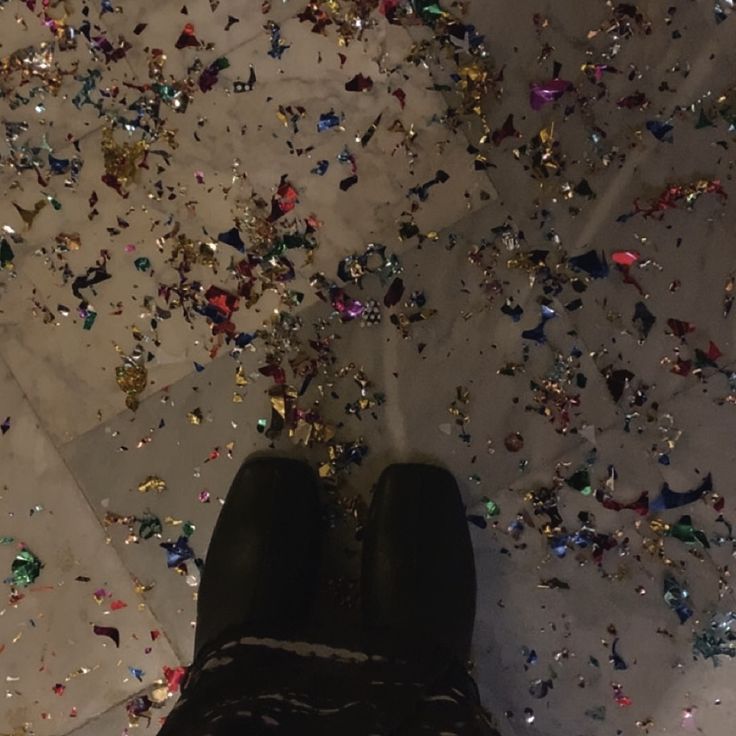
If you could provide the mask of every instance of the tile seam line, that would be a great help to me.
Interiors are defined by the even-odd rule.
[[[120,707],[133,698],[145,695],[149,692],[149,688],[144,688],[115,702],[104,711],[90,718],[76,726],[71,731],[65,731],[58,736],[71,736],[104,717],[108,713]]]

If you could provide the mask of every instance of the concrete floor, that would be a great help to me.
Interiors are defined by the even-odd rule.
[[[332,23],[320,34],[297,18],[305,3],[208,2],[88,6],[74,0],[49,5],[0,2],[1,107],[6,136],[2,153],[0,223],[11,251],[0,274],[0,420],[9,417],[1,435],[0,560],[3,578],[24,543],[45,565],[30,586],[5,584],[0,610],[0,668],[4,691],[0,734],[113,736],[155,730],[176,696],[165,680],[191,658],[198,574],[194,564],[168,569],[160,542],[176,540],[186,527],[194,553],[202,557],[231,477],[248,453],[273,447],[307,459],[330,476],[342,445],[361,441],[369,450],[362,463],[341,468],[324,486],[331,550],[321,608],[354,624],[359,527],[371,484],[388,462],[419,459],[443,463],[455,472],[466,500],[476,552],[479,594],[474,657],[479,688],[503,735],[723,734],[734,714],[731,659],[694,658],[693,640],[734,607],[729,566],[735,546],[727,522],[733,519],[731,439],[736,428],[733,313],[724,316],[724,287],[736,268],[732,247],[733,18],[717,24],[712,2],[641,3],[637,16],[612,3],[519,2],[513,11],[475,0],[464,19],[486,37],[488,85],[477,106],[496,138],[480,144],[481,118],[461,113],[465,52],[432,51],[438,31],[416,23],[390,24],[376,11],[357,39],[336,21],[359,3],[321,3]],[[237,225],[249,252],[264,252],[257,236],[283,176],[299,194],[297,206],[274,223],[276,234],[313,227],[316,250],[287,250],[295,278],[281,281],[274,268],[257,267],[253,303],[242,297],[229,335],[255,334],[251,344],[240,348],[201,313],[209,286],[243,294],[242,254],[217,237]],[[283,367],[287,385],[301,389],[307,365],[316,370],[297,407],[316,411],[272,434],[269,365]],[[117,144],[147,140],[148,156],[134,158],[124,197],[103,182],[106,132],[112,120]],[[647,491],[652,502],[665,482],[678,492],[696,487],[710,471],[714,488],[683,508],[614,511],[599,502],[605,492],[625,506]],[[382,244],[401,266],[345,285],[336,275],[339,261],[371,243]],[[727,196],[711,193],[652,216],[618,217],[658,198],[667,186],[719,179]],[[362,302],[376,300],[383,318],[377,326],[339,319],[314,275],[320,273]],[[136,354],[148,377],[136,412],[128,410],[115,371]],[[557,75],[575,88],[538,111],[529,106],[529,85]],[[683,625],[662,598],[668,574],[687,587],[693,614]],[[177,112],[157,82],[193,80],[186,110]],[[605,255],[609,271],[596,279],[570,259],[593,250]],[[553,489],[561,520],[554,531],[539,506],[541,488]],[[223,56],[229,63],[209,92],[196,86],[202,70]],[[111,278],[74,291],[74,281],[102,262]],[[708,543],[670,533],[684,513]],[[128,715],[135,696],[152,697],[151,721]],[[556,313],[544,326],[544,343],[521,335],[539,324],[542,304]],[[612,258],[619,251],[637,252],[628,283]],[[161,533],[142,540],[139,520],[149,513],[161,520]],[[440,169],[450,176],[421,199],[408,191],[433,179]],[[269,22],[277,23],[287,50],[273,58]],[[359,74],[372,78],[372,90],[348,92],[344,85]],[[647,335],[633,317],[643,306],[656,318]],[[318,133],[319,116],[334,111],[342,125]],[[383,300],[397,276],[406,288],[395,304]],[[660,141],[645,125],[652,120],[674,126]],[[579,545],[581,524],[607,551]],[[186,23],[193,24],[194,46],[175,47]],[[237,93],[252,64],[257,77],[254,90]],[[94,633],[94,625],[118,629],[120,643]],[[531,266],[534,250],[546,250],[547,271]],[[555,555],[550,537],[567,541],[565,556]],[[586,469],[590,487],[567,479]],[[142,96],[150,102],[139,118],[133,104]],[[189,270],[182,268],[181,244],[190,251]],[[500,140],[509,114],[515,134]],[[323,176],[312,173],[318,161],[330,162]],[[465,4],[442,5],[460,15]],[[343,191],[354,168],[358,182]],[[490,517],[487,498],[501,510]],[[628,107],[620,99],[645,96]]]

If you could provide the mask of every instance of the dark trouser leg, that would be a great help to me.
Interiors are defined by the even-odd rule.
[[[436,648],[458,661],[466,661],[469,656],[475,613],[476,582],[473,552],[461,497],[453,476],[447,470],[427,465],[392,465],[383,472],[375,490],[364,538],[362,589],[365,622],[377,647],[400,653],[413,649],[424,651]]]
[[[470,736],[498,736],[481,709],[475,684],[465,670],[464,663],[469,659],[476,604],[476,583],[473,551],[461,496],[453,476],[441,468],[425,465],[391,465],[381,476],[375,490],[364,538],[362,586],[364,616],[372,647],[377,651],[404,658],[418,666],[426,679],[413,704],[407,704],[392,733],[405,736],[449,732]]]
[[[226,693],[220,678],[202,675],[202,666],[209,652],[243,636],[298,639],[307,623],[311,604],[316,590],[320,545],[320,513],[316,478],[308,466],[298,461],[266,457],[247,459],[235,477],[217,521],[209,546],[198,596],[198,616],[195,637],[195,656],[182,699],[160,732],[160,736],[201,736],[229,731],[227,726],[208,715],[224,709],[227,698],[244,694],[256,684],[241,676],[228,683],[232,692]],[[253,734],[269,731],[262,722],[243,719]],[[253,678],[246,657],[240,657],[242,668]]]
[[[195,639],[195,656],[207,643],[220,637],[223,631],[233,627],[248,630],[254,635],[292,638],[299,635],[306,622],[315,591],[319,563],[320,529],[318,491],[315,477],[307,465],[299,461],[257,456],[243,464],[233,482],[211,538],[198,597],[198,615]]]

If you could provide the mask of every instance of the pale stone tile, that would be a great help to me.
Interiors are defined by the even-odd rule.
[[[162,668],[179,664],[163,630],[135,590],[134,582],[114,549],[106,544],[104,533],[61,457],[57,453],[20,387],[3,364],[0,396],[4,414],[10,417],[10,429],[2,436],[3,486],[0,496],[0,534],[13,540],[0,546],[3,579],[9,573],[20,544],[24,544],[44,563],[39,576],[28,588],[4,585],[0,612],[0,666],[3,674],[0,730],[13,733],[28,723],[34,734],[60,734],[93,717],[162,677]],[[93,634],[93,625],[115,627],[119,632],[119,650],[111,639]],[[142,669],[141,682],[130,673],[129,667]],[[160,630],[162,635],[153,642],[151,631]],[[103,591],[99,605],[93,594]]]

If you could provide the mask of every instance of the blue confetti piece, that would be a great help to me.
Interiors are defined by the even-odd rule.
[[[519,322],[524,312],[523,308],[518,305],[513,306],[512,307],[508,300],[501,308],[501,312],[512,318],[511,319],[515,322]]]
[[[608,277],[609,272],[609,268],[604,256],[599,256],[595,249],[578,256],[571,257],[568,262],[572,269],[576,271],[583,271],[596,279]]]
[[[193,364],[196,371],[199,372],[200,372],[204,371],[205,367],[205,366],[200,364],[196,362],[193,363]]]
[[[271,46],[268,55],[275,59],[281,59],[283,54],[283,53],[291,47],[282,40],[280,27],[278,24],[271,22],[270,26],[271,40]]]
[[[522,334],[522,338],[532,340],[540,344],[544,344],[546,341],[546,337],[544,333],[544,329],[547,321],[557,316],[555,312],[552,308],[542,304],[541,311],[541,321],[535,328],[523,331]]]
[[[671,124],[653,120],[646,122],[646,129],[656,138],[662,142],[673,143],[673,136],[672,132],[674,128]]]
[[[556,317],[556,312],[550,307],[542,304],[541,308],[542,320],[546,321],[555,317]]]
[[[50,154],[48,154],[48,158],[49,164],[51,171],[55,174],[64,174],[68,169],[71,163],[69,159],[59,159],[54,157]]]
[[[693,614],[693,610],[686,602],[690,596],[688,592],[672,575],[666,575],[664,582],[664,599],[666,604],[676,613],[681,624],[684,624]]]
[[[180,536],[176,542],[166,542],[160,543],[160,547],[166,550],[167,556],[167,567],[172,568],[177,566],[183,562],[194,558],[194,552],[188,544],[188,538],[185,536]]]
[[[569,537],[566,535],[558,535],[550,537],[549,544],[552,551],[558,558],[564,558],[568,550],[568,545]]]
[[[338,115],[333,112],[321,114],[317,126],[318,132],[322,132],[340,126],[340,119]]]
[[[327,172],[329,165],[329,161],[325,160],[320,160],[315,167],[311,169],[311,173],[319,176],[323,176]]]
[[[703,497],[706,493],[713,490],[712,476],[709,472],[699,486],[691,490],[681,493],[673,491],[667,483],[663,485],[659,496],[650,502],[650,511],[662,511],[666,509],[672,509],[687,505],[696,501]]]
[[[237,228],[234,227],[229,230],[219,234],[217,237],[218,241],[224,243],[233,247],[240,252],[245,252],[245,245]]]

